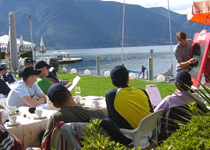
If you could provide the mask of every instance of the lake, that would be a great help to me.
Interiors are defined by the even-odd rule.
[[[100,75],[103,76],[104,72],[107,71],[111,71],[111,70],[114,66],[122,64],[122,50],[121,46],[116,48],[102,48],[82,49],[60,50],[48,50],[45,55],[40,55],[37,51],[36,56],[39,57],[55,57],[57,56],[53,53],[56,52],[66,52],[70,54],[70,57],[75,58],[73,57],[78,58],[78,57],[84,59],[80,62],[78,62],[70,64],[64,64],[66,68],[67,68],[69,72],[72,68],[76,68],[78,74],[83,74],[85,69],[89,69],[91,71],[91,75],[95,75],[97,74],[96,67],[96,56],[100,56]],[[171,53],[170,45],[167,45],[163,46],[152,46],[130,47],[125,47],[123,51],[124,60],[123,63],[128,70],[140,71],[142,65],[144,65],[147,69],[148,67],[148,59],[150,56],[150,50],[153,49],[154,54],[153,65],[154,69],[153,71],[154,75],[166,71],[170,66],[171,62],[173,62],[174,70],[174,74],[175,72],[176,60],[174,55],[172,51]],[[172,49],[173,51],[175,44],[174,46],[173,44]],[[60,65],[61,68],[64,65]]]

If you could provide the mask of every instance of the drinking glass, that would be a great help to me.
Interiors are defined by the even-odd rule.
[[[80,96],[81,92],[81,88],[78,86],[75,87],[75,92],[76,96]]]

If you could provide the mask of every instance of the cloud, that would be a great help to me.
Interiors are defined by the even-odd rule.
[[[187,9],[192,7],[193,1],[194,0],[169,0],[170,8],[170,10],[174,11],[178,13],[185,14],[187,13]],[[168,0],[125,0],[126,3],[140,5],[147,8],[154,7],[165,7],[167,10],[168,6]],[[104,1],[115,1],[123,3],[124,0],[101,0]]]

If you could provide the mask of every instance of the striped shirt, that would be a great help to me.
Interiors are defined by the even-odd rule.
[[[9,134],[7,131],[6,132],[4,128],[1,124],[0,126],[0,150],[11,150],[14,145],[14,140]]]

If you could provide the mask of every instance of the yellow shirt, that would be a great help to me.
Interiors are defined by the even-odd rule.
[[[136,128],[141,120],[141,119],[145,117],[151,113],[150,111],[149,100],[147,96],[144,92],[144,91],[131,87],[128,87],[120,89],[116,95],[114,102],[114,106],[117,112],[134,128]]]

